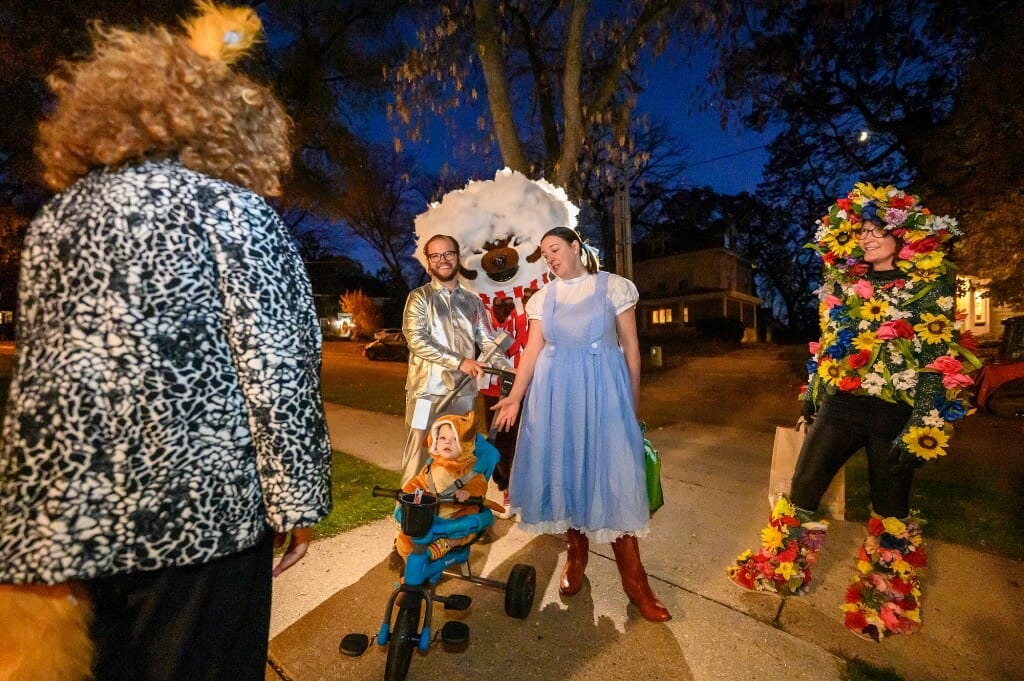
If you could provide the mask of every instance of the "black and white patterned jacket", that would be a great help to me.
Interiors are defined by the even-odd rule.
[[[114,172],[94,171],[51,200],[31,224],[22,253],[16,362],[4,426],[0,471],[0,582],[55,582],[204,562],[252,546],[268,528],[279,531],[313,524],[330,510],[330,451],[320,392],[320,338],[307,275],[282,221],[261,198],[234,185],[191,171],[175,161],[149,161]]]

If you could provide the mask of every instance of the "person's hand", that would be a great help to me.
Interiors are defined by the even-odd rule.
[[[455,491],[454,495],[457,501],[464,502],[471,496],[468,490],[464,489],[459,489]]]
[[[485,365],[471,358],[464,358],[459,365],[459,370],[473,378],[479,378],[484,375],[484,369]]]
[[[806,399],[802,401],[801,410],[801,418],[809,425],[814,421],[816,414],[816,407],[813,401]]]
[[[494,404],[491,408],[496,413],[492,421],[492,425],[496,430],[504,432],[509,430],[514,423],[519,411],[519,400],[509,397],[505,397]]]
[[[288,542],[288,546],[277,565],[273,568],[273,576],[276,577],[300,561],[306,553],[313,534],[313,527],[295,528],[288,532],[276,532],[274,543],[275,548],[279,548]]]
[[[893,475],[901,475],[920,467],[925,463],[925,460],[909,451],[905,444],[899,438],[893,442],[887,457],[887,462],[889,470]]]

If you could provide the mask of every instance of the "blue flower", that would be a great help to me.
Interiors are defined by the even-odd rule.
[[[833,307],[829,312],[829,315],[831,320],[839,324],[843,324],[851,321],[849,310],[845,305]]]
[[[817,373],[818,365],[817,359],[812,359],[808,361],[806,366],[807,368],[807,373],[810,375],[814,375]]]
[[[877,207],[872,201],[862,206],[861,211],[861,219],[866,222],[871,221],[879,221],[877,214]]]
[[[837,343],[845,349],[849,349],[850,346],[857,334],[852,329],[846,328],[838,330],[837,337]]]
[[[962,400],[947,400],[944,396],[940,395],[935,398],[934,402],[940,416],[947,422],[953,422],[964,418],[967,414],[967,409]]]

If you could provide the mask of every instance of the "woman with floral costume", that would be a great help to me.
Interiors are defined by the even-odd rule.
[[[728,570],[731,580],[747,589],[786,594],[803,592],[809,584],[810,571],[824,538],[825,525],[812,519],[819,502],[835,474],[862,446],[867,453],[872,515],[868,538],[860,551],[859,576],[846,595],[846,626],[857,634],[876,640],[895,633],[911,633],[920,626],[918,567],[925,566],[919,519],[911,515],[908,502],[915,468],[946,453],[953,423],[972,411],[963,390],[973,383],[968,373],[981,366],[972,352],[975,346],[969,332],[960,332],[955,306],[954,266],[947,258],[946,247],[960,232],[955,219],[932,215],[916,197],[891,186],[879,187],[859,182],[846,198],[839,199],[820,221],[813,247],[823,258],[824,283],[820,290],[820,340],[810,344],[809,381],[803,397],[803,414],[812,424],[796,464],[789,498],[782,498],[771,512],[771,525],[762,532],[762,548],[756,553],[744,552]]]

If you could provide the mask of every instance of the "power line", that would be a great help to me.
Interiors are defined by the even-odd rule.
[[[730,158],[751,152],[766,148],[768,144],[764,144],[745,149],[696,162],[687,164],[687,168],[690,168]]]

